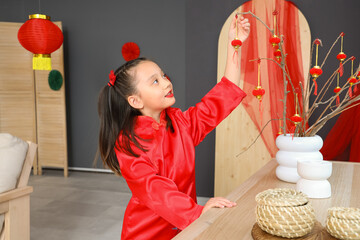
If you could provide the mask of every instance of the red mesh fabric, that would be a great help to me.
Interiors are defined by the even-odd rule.
[[[49,20],[41,19],[30,19],[21,26],[18,32],[18,39],[21,45],[26,49],[31,52],[35,54],[50,54],[58,49],[62,45],[63,41],[63,36],[62,32],[58,26],[57,26]]]
[[[249,20],[252,27],[251,32],[246,44],[243,45],[241,50],[242,58],[241,62],[242,76],[244,80],[243,90],[250,96],[243,100],[242,104],[252,120],[260,132],[262,128],[261,123],[266,123],[268,120],[282,118],[283,104],[278,100],[283,99],[284,94],[283,73],[276,63],[272,61],[263,60],[261,63],[262,75],[267,77],[262,78],[262,86],[267,93],[262,102],[264,110],[262,114],[259,111],[258,101],[255,97],[251,97],[251,93],[257,85],[257,61],[248,62],[250,60],[264,57],[274,59],[274,49],[269,41],[272,36],[268,30],[266,41],[262,41],[266,46],[267,52],[259,52],[257,30],[257,28],[266,28],[254,18],[249,16]],[[280,34],[285,36],[283,48],[286,54],[288,54],[286,60],[291,79],[295,88],[299,87],[300,80],[304,87],[304,75],[302,67],[302,60],[298,16],[298,9],[290,2],[276,0],[276,7],[279,13],[277,19]],[[275,144],[275,141],[279,128],[280,121],[273,121],[263,132],[262,138],[271,156],[274,157],[278,149]],[[292,92],[287,95],[287,119],[295,114],[295,101],[292,89],[288,84],[288,90]],[[274,9],[267,9],[267,19],[263,19],[268,26],[273,27],[273,17],[272,13]],[[243,5],[243,13],[250,10],[256,15],[256,10],[250,1]],[[287,129],[289,129],[294,125],[290,121],[286,121]],[[299,98],[300,107],[302,110],[302,100],[300,95]]]
[[[323,148],[321,149],[324,159],[331,160],[338,160],[354,162],[360,162],[360,104],[348,110],[343,112],[339,117],[337,121],[325,139]],[[360,95],[360,90],[354,92],[355,96]],[[360,103],[358,101],[352,104]]]

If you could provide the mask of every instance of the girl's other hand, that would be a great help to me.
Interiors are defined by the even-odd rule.
[[[208,200],[204,207],[202,211],[202,214],[209,210],[211,208],[226,208],[224,207],[230,208],[236,206],[236,203],[221,197],[216,197]]]
[[[250,31],[250,24],[248,19],[243,17],[242,15],[238,15],[238,18],[234,17],[231,23],[229,31],[229,40],[230,42],[236,38],[236,20],[237,22],[237,33],[238,39],[239,39],[243,42],[248,38]]]

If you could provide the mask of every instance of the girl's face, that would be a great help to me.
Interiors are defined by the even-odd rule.
[[[152,117],[156,120],[159,120],[160,114],[163,110],[171,106],[175,103],[175,100],[173,92],[173,86],[164,73],[156,63],[149,61],[145,61],[140,63],[135,67],[131,70],[135,80],[136,84],[137,93],[127,98],[131,106],[135,108],[140,110],[143,115]]]

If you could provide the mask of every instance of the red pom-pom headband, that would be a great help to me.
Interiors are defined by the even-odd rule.
[[[109,80],[108,85],[109,87],[114,86],[114,84],[116,80],[116,75],[115,75],[113,70],[112,69],[109,75]]]

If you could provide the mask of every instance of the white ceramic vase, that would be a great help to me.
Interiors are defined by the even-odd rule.
[[[279,149],[276,155],[276,159],[279,165],[276,169],[276,175],[280,180],[292,183],[296,183],[300,178],[297,171],[297,162],[300,160],[323,161],[323,157],[319,150],[323,147],[323,141],[321,137],[317,135],[310,137],[293,137],[289,134],[285,135],[287,136],[282,135],[278,136],[276,140],[276,144]]]

